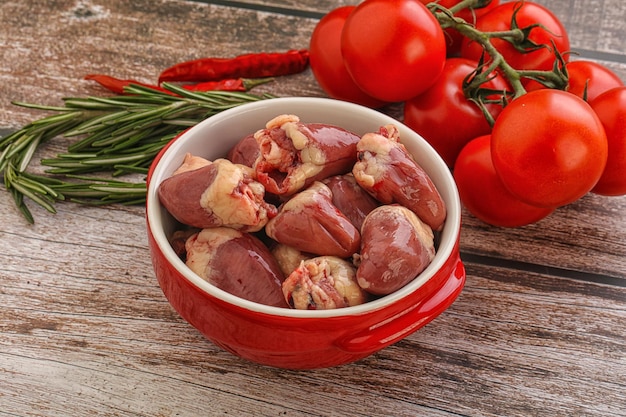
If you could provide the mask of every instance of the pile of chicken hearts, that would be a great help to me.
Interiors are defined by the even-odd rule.
[[[187,155],[181,166],[159,186],[159,201],[181,225],[170,240],[177,253],[191,270],[215,286],[236,296],[266,305],[309,310],[339,308],[357,305],[398,290],[424,270],[435,256],[437,234],[442,229],[446,216],[446,207],[436,187],[400,141],[399,133],[395,125],[381,126],[378,132],[367,133],[361,137],[340,127],[321,123],[303,123],[296,115],[280,115],[267,122],[266,126],[240,140],[225,157],[211,161],[195,155]]]

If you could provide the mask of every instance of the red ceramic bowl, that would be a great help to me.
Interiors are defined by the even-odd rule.
[[[465,280],[465,269],[459,257],[459,243],[461,216],[460,201],[454,181],[445,163],[423,138],[394,119],[377,111],[351,103],[320,98],[278,98],[243,105],[212,116],[178,137],[155,160],[150,170],[147,203],[147,229],[152,260],[159,284],[168,300],[181,316],[215,344],[240,357],[260,364],[289,369],[306,369],[336,366],[361,359],[390,345],[411,334],[435,318],[451,305],[461,291]],[[264,127],[266,122],[276,116],[285,113],[298,115],[303,122],[318,122],[337,125],[359,134],[378,130],[380,126],[394,122],[399,128],[401,140],[437,186],[447,206],[447,216],[435,258],[425,271],[403,288],[389,295],[359,306],[330,310],[308,311],[266,306],[236,297],[208,283],[192,272],[176,255],[166,238],[174,231],[175,221],[160,204],[157,195],[159,184],[179,166],[187,152],[210,159],[221,157],[242,137]]]

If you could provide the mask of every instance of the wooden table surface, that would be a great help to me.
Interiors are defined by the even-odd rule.
[[[612,198],[590,195],[534,225],[514,230],[489,227],[465,213],[461,247],[468,274],[466,288],[451,308],[420,331],[364,360],[337,368],[298,372],[268,368],[243,361],[209,343],[170,307],[157,284],[149,257],[142,207],[87,207],[69,203],[59,204],[56,216],[32,206],[36,223],[27,225],[2,187],[0,201],[0,416],[376,416],[626,416],[626,197]],[[0,128],[4,134],[42,116],[41,112],[13,106],[11,100],[59,106],[63,97],[103,94],[101,89],[81,78],[88,73],[102,73],[153,82],[160,70],[176,62],[203,56],[232,56],[241,53],[305,48],[317,20],[333,7],[358,1],[324,0],[252,0],[228,1],[136,0],[3,0],[0,4]],[[602,61],[626,81],[626,1],[540,0],[558,14],[569,31],[572,45],[582,58]],[[324,96],[309,71],[262,87],[279,96]],[[60,139],[43,147],[35,160],[58,153],[66,143]]]

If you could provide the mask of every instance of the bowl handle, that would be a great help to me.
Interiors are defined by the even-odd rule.
[[[335,342],[338,348],[350,353],[373,353],[402,339],[427,324],[449,307],[458,296],[465,284],[465,269],[461,260],[457,259],[452,270],[441,286],[432,295],[389,318],[385,321],[355,335],[349,336]]]

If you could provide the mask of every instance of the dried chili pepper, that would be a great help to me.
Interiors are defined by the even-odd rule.
[[[272,78],[249,79],[239,78],[233,79],[226,79],[218,81],[212,81],[195,84],[182,85],[181,87],[187,90],[203,92],[220,90],[221,91],[239,91],[244,92],[258,85],[272,81]],[[84,77],[87,80],[92,80],[97,82],[108,90],[117,94],[126,94],[125,87],[132,85],[139,85],[175,96],[178,95],[160,86],[143,83],[132,79],[119,79],[111,76],[100,74],[91,74]]]
[[[240,55],[233,58],[203,58],[179,63],[163,71],[159,77],[159,83],[166,81],[192,81],[196,82],[207,81],[216,81],[233,78],[250,78],[269,77],[293,74],[301,72],[308,66],[309,50],[302,50],[292,50],[285,52],[263,53],[256,53]]]
[[[218,81],[208,81],[195,84],[186,84],[181,86],[190,91],[212,91],[216,90],[227,91],[247,91],[256,86],[262,84],[267,83],[273,80],[272,78],[260,78],[256,79],[238,78],[231,79],[225,79]]]
[[[175,94],[159,86],[142,83],[138,81],[130,79],[120,79],[110,76],[102,74],[90,74],[85,76],[85,80],[91,80],[95,81],[110,91],[119,94],[125,94],[125,87],[132,85],[130,84],[138,85],[153,89],[173,95]]]

